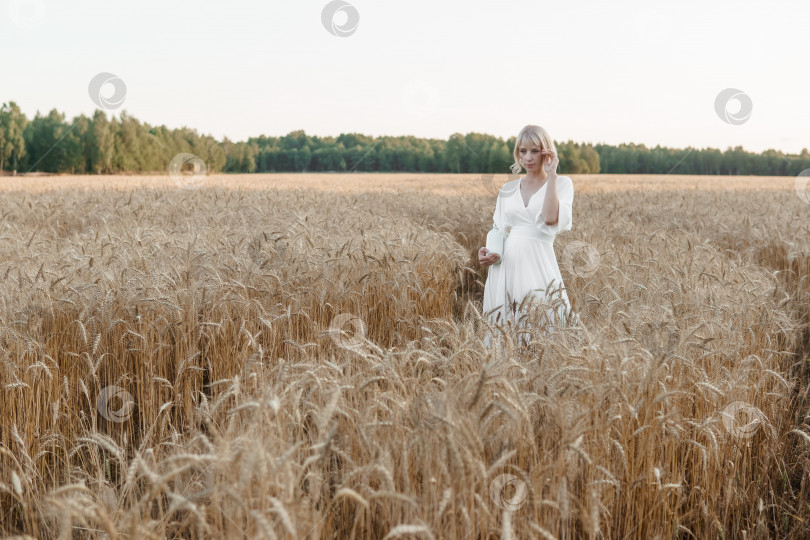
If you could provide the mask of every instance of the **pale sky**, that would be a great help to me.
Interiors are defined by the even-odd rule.
[[[354,132],[372,135],[412,135],[445,139],[454,133],[483,132],[508,139],[527,124],[540,124],[558,141],[721,148],[740,145],[754,153],[773,148],[793,153],[810,146],[810,76],[806,30],[810,7],[806,0],[759,2],[748,1],[612,2],[599,1],[351,0],[331,18],[339,27],[349,21],[352,8],[360,19],[355,28],[334,36],[322,21],[326,0],[188,0],[0,0],[1,102],[16,101],[28,118],[55,108],[71,117],[97,109],[87,88],[95,75],[104,72],[117,76],[127,86],[123,104],[106,111],[117,115],[123,110],[147,123],[175,128],[185,125],[220,139],[242,140],[263,134],[277,137],[299,128],[319,137]],[[744,94],[719,109],[733,116],[723,121],[714,103],[726,88]],[[101,96],[111,97],[113,85],[104,85]],[[749,99],[750,115],[739,109]]]

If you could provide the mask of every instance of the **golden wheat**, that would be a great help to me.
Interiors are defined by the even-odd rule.
[[[523,538],[806,537],[810,532],[810,425],[807,376],[810,332],[808,205],[793,190],[793,178],[576,175],[575,228],[557,239],[555,248],[572,303],[582,322],[548,334],[543,305],[528,307],[532,339],[521,347],[511,327],[492,327],[480,314],[484,274],[475,259],[495,207],[490,175],[282,175],[212,175],[200,189],[184,189],[165,177],[67,177],[2,179],[4,228],[0,237],[0,534],[49,538]],[[498,337],[489,350],[482,342],[487,331]]]

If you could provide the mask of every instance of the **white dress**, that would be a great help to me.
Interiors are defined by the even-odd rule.
[[[508,182],[500,189],[493,217],[493,226],[505,232],[504,252],[499,263],[490,265],[484,291],[483,314],[496,324],[512,320],[517,327],[524,328],[530,327],[523,312],[518,309],[526,296],[530,296],[523,308],[535,300],[545,303],[551,333],[555,324],[563,324],[576,317],[572,312],[553,247],[554,239],[559,232],[572,229],[573,182],[570,177],[558,175],[557,188],[559,211],[557,224],[549,226],[545,224],[542,211],[547,182],[531,196],[528,206],[524,206],[520,188],[520,179]],[[491,339],[488,333],[484,343],[489,347]],[[528,337],[525,333],[521,340]]]

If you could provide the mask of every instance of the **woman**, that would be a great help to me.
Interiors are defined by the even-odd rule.
[[[557,233],[572,229],[573,182],[569,176],[557,176],[558,157],[553,140],[542,127],[527,124],[518,134],[513,152],[515,161],[510,170],[519,174],[524,167],[527,176],[506,183],[499,191],[493,217],[493,227],[502,230],[506,236],[502,261],[496,254],[489,254],[485,246],[479,249],[479,263],[489,269],[484,291],[483,312],[494,323],[512,320],[519,326],[528,326],[523,308],[536,301],[545,304],[552,331],[555,322],[566,323],[573,316],[553,247],[553,241]],[[491,336],[487,335],[484,342],[489,346]]]

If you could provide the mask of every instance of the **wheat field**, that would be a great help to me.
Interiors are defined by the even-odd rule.
[[[485,273],[476,257],[491,223],[497,189],[508,175],[328,174],[211,175],[196,183],[159,176],[1,178],[0,264],[0,535],[19,538],[505,539],[510,538],[806,538],[810,533],[810,342],[810,206],[790,178],[739,177],[574,175],[573,230],[557,237],[555,248],[569,296],[583,324],[551,334],[538,324],[527,347],[518,346],[509,327],[492,327],[480,314]],[[499,335],[498,347],[484,347],[485,333]]]

